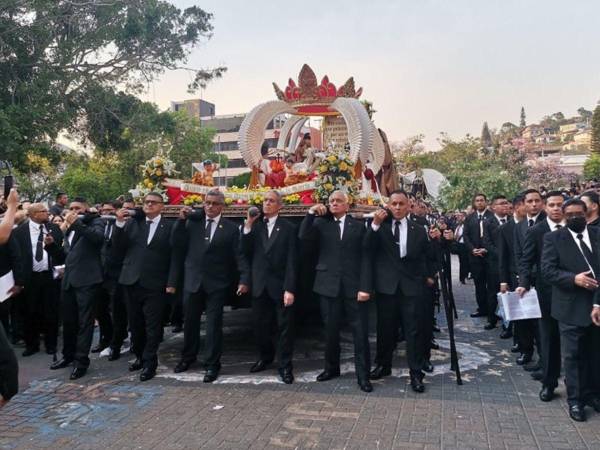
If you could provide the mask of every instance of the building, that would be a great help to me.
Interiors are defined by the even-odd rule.
[[[202,117],[215,116],[216,112],[216,105],[201,99],[189,99],[191,100],[179,101],[172,101],[170,109],[173,112],[182,111],[182,110],[187,112],[189,116],[199,119]]]

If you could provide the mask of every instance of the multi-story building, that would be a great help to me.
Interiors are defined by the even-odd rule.
[[[191,100],[177,101],[172,101],[171,104],[170,110],[174,112],[181,111],[185,111],[192,117],[199,119],[202,117],[215,116],[216,112],[216,105],[201,99],[189,99]]]

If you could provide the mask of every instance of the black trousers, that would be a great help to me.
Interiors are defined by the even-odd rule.
[[[600,343],[600,328],[593,325],[582,327],[559,322],[560,338],[562,347],[563,363],[565,371],[568,405],[583,404],[591,399],[600,397],[600,353],[599,349]]]
[[[4,400],[8,400],[14,396],[18,391],[19,384],[18,381],[18,364],[16,356],[10,344],[6,335],[2,324],[0,324],[0,395]]]
[[[542,311],[542,318],[538,321],[540,340],[540,358],[543,375],[542,384],[549,387],[557,387],[561,369],[561,342],[558,322],[552,317],[549,312]]]
[[[31,280],[25,288],[23,300],[24,300],[24,338],[27,349],[38,349],[40,341],[40,334],[44,333],[44,343],[46,349],[55,350],[57,345],[57,339],[59,319],[59,301],[55,287],[51,271],[43,272],[32,272],[31,276]]]
[[[121,347],[128,334],[128,319],[126,295],[126,291],[124,286],[118,283],[117,279],[113,278],[107,278],[102,285],[103,295],[107,297],[109,301],[112,327],[112,331],[109,342],[110,347],[113,351],[120,350]]]
[[[358,380],[363,381],[368,380],[370,369],[370,351],[368,339],[368,302],[358,302],[356,298],[320,296],[321,315],[325,324],[325,370],[332,371],[340,371],[340,332],[342,324],[342,318],[344,314],[353,334],[355,369]]]
[[[284,307],[282,298],[276,299],[271,298],[265,290],[261,296],[252,298],[252,307],[254,319],[255,334],[258,347],[260,360],[267,361],[272,361],[276,355],[279,365],[279,369],[292,369],[292,363],[294,340],[294,305]],[[273,345],[272,329],[277,328],[276,346]]]
[[[161,339],[163,330],[162,319],[166,301],[167,303],[165,289],[149,289],[142,287],[138,283],[126,287],[127,291],[128,311],[129,322],[132,338],[132,352],[143,362],[143,368],[156,369],[158,362],[157,354]]]
[[[461,281],[465,280],[468,276],[470,272],[470,267],[469,262],[468,251],[464,243],[457,243],[457,248],[456,252],[458,256],[459,260],[459,280]]]
[[[407,361],[411,374],[420,375],[424,364],[424,341],[427,340],[427,347],[430,347],[431,336],[428,341],[424,331],[424,322],[428,321],[431,327],[431,315],[427,313],[424,304],[426,295],[418,296],[403,296],[399,288],[394,295],[389,295],[378,293],[376,298],[377,316],[377,351],[375,359],[375,364],[391,369],[393,356],[396,345],[395,333],[396,317],[400,315],[406,346]],[[430,296],[427,300],[431,300]]]
[[[229,289],[218,290],[207,294],[202,288],[197,292],[194,293],[184,292],[184,346],[182,354],[182,360],[189,362],[195,362],[200,349],[200,327],[202,314],[206,312],[206,339],[203,363],[207,369],[219,370],[221,366],[220,359],[222,354],[223,338],[223,308],[225,300],[229,292]]]
[[[95,317],[98,323],[99,329],[99,344],[105,346],[109,345],[112,340],[113,332],[113,322],[111,316],[111,295],[105,287],[105,283],[103,283],[98,291],[98,299],[96,304]]]
[[[488,283],[487,275],[486,260],[482,257],[477,257],[470,255],[469,260],[470,268],[475,287],[475,295],[478,311],[482,314],[488,314],[488,292],[487,281]]]
[[[183,293],[182,289],[178,286],[176,294],[172,298],[169,320],[172,326],[182,326],[184,322],[183,313]]]
[[[514,328],[517,336],[517,340],[521,353],[532,355],[534,353],[534,349],[538,334],[538,319],[527,319],[523,320],[514,321]],[[538,354],[540,349],[538,347]]]
[[[94,318],[94,314],[97,298],[97,292],[99,288],[99,284],[75,288],[73,287],[62,291],[62,308],[61,308],[63,320],[63,358],[70,360],[74,360],[77,368],[88,368],[90,363],[89,354],[93,338]]]
[[[498,272],[488,267],[486,270],[487,308],[488,323],[492,324],[496,324],[498,320],[496,313],[498,305],[497,294],[499,290],[500,285],[499,274]]]

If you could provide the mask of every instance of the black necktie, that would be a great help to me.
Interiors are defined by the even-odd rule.
[[[592,252],[583,239],[583,234],[579,233],[578,235],[577,233],[577,238],[579,239],[582,252],[584,255],[588,264],[591,266],[591,262],[592,262],[594,257]]]
[[[44,238],[43,227],[40,223],[39,228],[40,232],[39,233],[37,242],[36,246],[35,259],[38,263],[39,262],[43,260],[43,242]]]
[[[557,230],[562,228],[562,225],[560,224],[556,224],[555,229]]]
[[[506,219],[504,218],[503,217],[500,221],[501,225],[505,224],[506,223]]]
[[[394,239],[397,244],[401,243],[400,242],[400,223],[399,221],[395,221],[394,228]]]
[[[205,233],[205,240],[209,241],[209,243],[211,239],[211,235],[212,225],[214,221],[214,219],[207,219],[207,221]]]
[[[145,234],[144,232],[145,238],[145,242],[147,246],[149,243],[148,241],[150,233],[151,225],[154,222],[151,220],[146,220],[145,223]]]
[[[336,222],[338,226],[339,232],[339,238],[341,241],[342,237],[342,221],[340,219],[336,219]]]
[[[531,227],[534,225],[534,221],[533,219],[529,219],[528,222],[528,226]]]

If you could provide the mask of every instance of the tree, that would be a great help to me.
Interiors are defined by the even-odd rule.
[[[19,186],[19,190],[22,198],[34,202],[44,201],[50,199],[59,189],[60,180],[65,168],[65,163],[54,164],[48,157],[39,155],[33,152],[28,152],[25,156],[24,163],[19,170],[15,173]]]
[[[592,118],[593,114],[593,112],[585,109],[584,107],[580,107],[577,111],[580,117],[583,121],[586,121]]]
[[[592,129],[591,148],[592,152],[596,154],[600,154],[600,101],[594,111],[592,119]]]
[[[247,186],[250,184],[251,172],[246,172],[238,175],[234,177],[233,178],[230,184],[231,186],[235,186],[240,187]]]
[[[592,179],[600,180],[600,154],[596,153],[592,153],[589,158],[585,161],[583,171],[584,176],[586,180],[594,180]]]
[[[195,6],[181,10],[165,0],[115,0],[79,2],[68,0],[5,0],[0,11],[0,140],[3,144],[0,150],[0,159],[11,159],[17,168],[25,168],[25,155],[30,151],[46,155],[62,130],[77,131],[82,122],[88,119],[85,114],[91,98],[100,91],[111,93],[117,85],[133,93],[142,91],[148,83],[166,70],[188,70],[194,75],[188,89],[194,91],[213,78],[221,76],[226,68],[200,69],[186,67],[185,63],[192,48],[212,36],[212,15]]]
[[[540,186],[544,186],[549,190],[560,189],[568,186],[571,180],[571,176],[563,169],[559,166],[559,160],[546,158],[547,159],[535,158],[527,162],[526,184],[522,187],[528,187],[539,188]]]
[[[487,122],[484,122],[481,135],[481,143],[484,150],[488,151],[492,150],[494,146],[493,143],[492,136],[489,129]]]
[[[521,128],[525,128],[526,126],[526,116],[525,111],[523,106],[521,107],[520,118],[520,123],[519,125]]]

